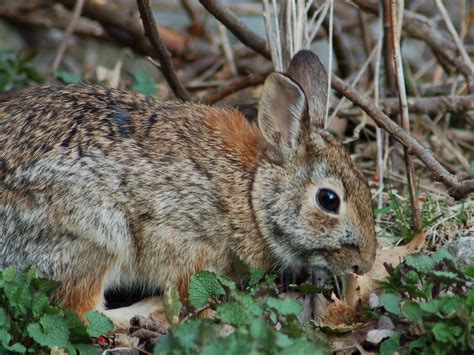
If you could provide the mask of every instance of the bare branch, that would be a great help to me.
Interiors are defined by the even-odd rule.
[[[229,84],[224,87],[218,89],[214,92],[204,95],[199,101],[205,104],[212,104],[226,97],[246,88],[259,85],[263,83],[268,73],[266,74],[251,74],[245,77],[233,80]]]
[[[393,59],[395,66],[395,72],[396,84],[398,93],[400,109],[401,124],[404,130],[409,134],[410,130],[409,116],[407,100],[400,47],[401,24],[398,23],[399,14],[404,11],[404,8],[399,6],[400,2],[395,0],[390,3],[390,22],[392,31],[390,41],[393,52]],[[416,189],[415,170],[413,158],[408,152],[407,148],[404,146],[404,154],[409,192],[412,214],[413,227],[416,233],[422,230],[422,224],[420,211]]]
[[[168,50],[161,40],[151,8],[149,0],[137,0],[137,4],[139,9],[146,35],[154,49],[161,66],[161,71],[176,96],[183,101],[193,101],[193,98],[181,84],[175,72]]]

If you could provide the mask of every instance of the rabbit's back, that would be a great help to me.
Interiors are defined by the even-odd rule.
[[[0,223],[0,264],[24,267],[35,263],[45,275],[66,281],[79,279],[81,275],[71,275],[63,266],[71,264],[71,272],[90,272],[91,266],[95,267],[99,279],[102,274],[109,284],[122,283],[138,278],[144,285],[158,285],[170,280],[184,283],[180,270],[188,277],[194,271],[209,267],[212,260],[220,260],[225,266],[229,251],[227,235],[247,235],[253,227],[248,212],[233,199],[234,195],[245,194],[248,187],[239,183],[232,185],[232,180],[241,181],[257,157],[253,151],[259,135],[257,129],[249,125],[238,112],[198,105],[162,103],[131,93],[89,85],[75,85],[66,88],[49,87],[35,88],[21,95],[21,99],[12,99],[0,105],[0,162],[1,166]],[[223,142],[232,133],[225,130],[240,130],[239,147]],[[236,225],[231,225],[225,217],[232,213],[240,216],[230,218]],[[221,122],[231,119],[231,123],[223,126]]]

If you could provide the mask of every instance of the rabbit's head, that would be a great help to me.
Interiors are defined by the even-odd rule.
[[[279,266],[296,270],[306,268],[323,278],[331,273],[341,274],[353,272],[364,273],[371,268],[375,255],[376,244],[373,211],[370,192],[363,174],[355,165],[341,143],[324,129],[324,120],[327,103],[328,88],[326,71],[316,55],[309,51],[305,50],[297,53],[291,62],[287,74],[273,73],[266,80],[259,103],[258,124],[266,145],[262,167],[256,173],[252,198],[261,230]]]

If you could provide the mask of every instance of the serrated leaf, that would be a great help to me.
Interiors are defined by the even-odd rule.
[[[39,344],[50,348],[57,347],[65,347],[68,345],[69,337],[70,332],[65,321],[61,316],[57,315],[50,315],[46,314],[40,319],[39,323],[33,323],[27,326],[27,330],[30,336]]]
[[[21,314],[25,314],[32,304],[33,297],[31,293],[24,274],[18,273],[13,269],[13,271],[9,270],[4,277],[5,282],[3,287],[4,293],[8,300],[10,308],[14,308],[14,313],[17,317]],[[7,271],[7,269],[3,272]]]
[[[457,281],[461,281],[461,280],[456,273],[447,271],[440,271],[434,270],[429,273],[434,276],[438,279],[445,282],[452,283]]]
[[[253,316],[259,316],[263,313],[263,309],[261,307],[250,295],[235,291],[232,295],[234,299],[241,303]]]
[[[178,338],[179,342],[185,349],[190,350],[195,350],[197,346],[195,342],[198,336],[200,327],[203,323],[203,320],[187,320],[181,323],[180,323],[178,328],[175,333],[176,338]]]
[[[266,273],[265,270],[258,268],[252,268],[250,271],[250,275],[249,286],[253,286],[257,284],[261,281],[265,274]]]
[[[218,278],[219,282],[224,286],[230,289],[231,290],[235,290],[236,288],[235,282],[228,278],[224,276],[220,276],[219,274]]]
[[[219,282],[217,277],[214,273],[207,271],[203,271],[194,275],[191,279],[189,289],[189,299],[192,304],[197,308],[203,307],[208,301],[208,298],[212,296],[225,295],[225,291]]]
[[[239,303],[235,302],[229,302],[231,303],[226,303],[219,305],[218,304],[216,318],[220,319],[224,323],[235,325],[244,325],[248,324],[252,321],[253,317],[248,311],[248,310]]]
[[[85,316],[89,321],[86,327],[87,333],[92,337],[98,337],[112,331],[114,327],[111,321],[103,314],[97,311],[89,311],[85,313]]]
[[[6,268],[5,268],[2,273],[2,277],[5,283],[6,282],[11,282],[15,279],[17,275],[17,271],[11,266],[10,266]]]
[[[405,262],[407,265],[412,267],[419,272],[424,273],[426,273],[432,270],[435,264],[435,263],[431,258],[424,254],[420,253],[416,253],[416,254],[407,255],[405,258]]]
[[[388,293],[384,293],[386,294],[383,294],[379,297],[380,303],[387,311],[391,313],[399,316],[401,315],[400,304],[401,300],[402,300],[400,296]]]
[[[448,296],[441,299],[441,303],[440,308],[443,312],[445,314],[449,316],[451,314],[459,307],[463,305],[463,300],[456,296]]]
[[[437,263],[444,260],[448,260],[455,261],[455,260],[451,254],[449,252],[447,248],[442,248],[440,249],[439,249],[433,254],[432,259],[435,263]]]
[[[422,310],[429,313],[434,314],[438,313],[439,311],[440,305],[440,301],[438,300],[433,300],[429,302],[420,302],[419,305]]]
[[[403,315],[404,313],[405,317],[414,322],[418,322],[422,320],[423,318],[423,312],[418,303],[413,301],[409,301],[405,303],[404,303],[402,307]]]
[[[280,299],[269,297],[266,301],[267,305],[282,316],[295,315],[296,317],[300,313],[302,308],[301,304],[298,300],[289,298]]]
[[[50,296],[55,290],[59,288],[60,284],[60,282],[53,280],[52,280],[45,278],[39,277],[32,280],[32,283],[40,293],[44,293],[45,295]]]

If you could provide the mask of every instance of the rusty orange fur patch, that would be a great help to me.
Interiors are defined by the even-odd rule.
[[[63,285],[56,293],[56,299],[64,301],[64,309],[70,308],[83,318],[85,312],[96,309],[102,297],[102,288],[103,278],[105,273],[99,274],[95,273],[91,278],[78,281],[79,280],[71,280],[63,284]]]
[[[257,163],[259,155],[258,145],[262,137],[257,125],[249,123],[245,117],[238,111],[233,109],[220,109],[215,111],[215,114],[208,116],[207,121],[208,127],[212,130],[216,131],[223,138],[226,148],[237,153],[239,155],[241,163],[246,167],[250,168]]]

